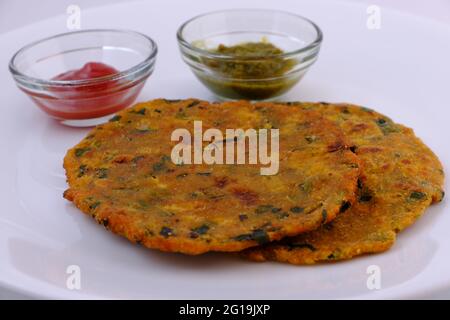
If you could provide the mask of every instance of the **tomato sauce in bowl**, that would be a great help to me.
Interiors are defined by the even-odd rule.
[[[51,88],[52,97],[45,95],[37,95],[25,90],[30,96],[33,101],[44,111],[51,116],[58,119],[73,120],[83,120],[104,117],[121,110],[133,103],[143,86],[143,82],[136,85],[131,85],[119,80],[115,80],[113,76],[119,74],[119,71],[113,67],[100,62],[88,62],[82,68],[68,71],[60,74],[52,78],[52,80],[59,81],[92,80],[97,79],[94,83],[81,85],[64,85]]]
[[[134,102],[154,68],[157,51],[156,45],[150,38],[137,32],[116,30],[85,30],[58,35],[33,43],[19,50],[11,59],[9,67],[18,87],[28,95],[36,105],[48,115],[64,124],[71,126],[91,126],[104,122],[113,114],[129,106]],[[65,66],[76,66],[71,68],[65,68]]]

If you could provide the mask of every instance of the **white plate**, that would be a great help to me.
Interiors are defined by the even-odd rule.
[[[38,38],[65,31],[65,16],[60,16],[1,35],[0,65],[4,67],[0,77],[1,138],[1,170],[0,191],[2,207],[0,211],[0,284],[16,292],[47,298],[211,298],[398,298],[427,297],[450,289],[450,249],[449,232],[450,220],[448,201],[434,206],[415,225],[401,234],[392,250],[382,254],[367,256],[345,262],[304,267],[273,263],[252,263],[221,254],[211,254],[195,257],[146,250],[104,230],[62,198],[62,193],[66,186],[62,163],[65,151],[85,136],[86,130],[63,127],[48,119],[16,88],[5,67],[10,57],[18,47]],[[449,125],[450,28],[445,25],[381,8],[381,30],[369,30],[366,26],[367,6],[351,3],[310,1],[253,1],[227,0],[225,6],[216,1],[160,1],[128,3],[82,11],[82,28],[107,27],[135,29],[150,35],[157,41],[160,50],[155,71],[139,99],[143,100],[156,97],[177,98],[191,97],[212,98],[181,61],[175,39],[175,32],[180,23],[193,15],[210,10],[237,7],[265,7],[288,10],[309,17],[320,25],[326,35],[319,60],[301,84],[287,96],[287,100],[347,101],[372,107],[415,129],[417,133],[440,157],[446,167],[450,160]],[[78,265],[81,270],[81,290],[69,290],[66,286],[68,265]],[[381,290],[369,290],[366,284],[369,265],[378,265],[381,271]]]

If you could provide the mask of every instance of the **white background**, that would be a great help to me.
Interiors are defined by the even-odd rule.
[[[82,8],[80,9],[106,5],[112,3],[124,2],[124,0],[45,0],[38,1],[11,0],[0,0],[0,34],[56,15],[64,14],[66,9],[69,4],[74,4],[78,5]],[[411,14],[423,16],[427,18],[450,24],[450,0],[371,0],[342,0],[347,1],[363,2],[368,4],[375,4],[384,7],[391,8]],[[0,299],[22,298],[26,297],[1,289],[0,290]],[[444,293],[434,298],[446,298],[450,297],[450,293]],[[2,66],[4,72],[6,72],[5,66]]]
[[[10,30],[50,17],[64,13],[68,5],[73,4],[79,5],[82,9],[106,5],[110,3],[116,3],[125,2],[125,0],[41,0],[37,1],[23,0],[0,0],[0,33]],[[375,4],[384,7],[395,9],[417,15],[419,15],[443,22],[450,23],[450,0],[341,0],[346,1],[360,2],[370,4]],[[270,0],[260,0],[264,2]]]

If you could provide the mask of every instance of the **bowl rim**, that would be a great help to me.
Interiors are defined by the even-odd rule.
[[[236,60],[236,58],[243,60],[263,60],[269,58],[288,58],[310,50],[320,45],[323,40],[323,33],[318,25],[310,19],[300,15],[282,10],[268,9],[259,9],[244,8],[240,9],[229,9],[212,11],[197,15],[189,19],[180,25],[177,31],[177,39],[179,44],[186,49],[191,50],[204,56],[211,58],[226,60]],[[265,57],[253,57],[243,56],[215,53],[192,45],[192,44],[185,40],[182,34],[188,24],[198,19],[209,15],[221,13],[232,13],[234,12],[268,12],[288,15],[297,18],[311,25],[316,32],[316,36],[313,41],[296,50],[275,54],[269,55]]]
[[[9,69],[14,78],[19,79],[26,83],[47,86],[80,86],[96,84],[109,81],[114,81],[122,79],[136,73],[150,65],[154,61],[158,51],[157,43],[150,37],[140,32],[126,29],[104,29],[100,28],[98,29],[89,29],[66,32],[43,38],[32,42],[20,48],[12,57],[9,62]],[[72,35],[77,34],[94,33],[97,32],[105,32],[120,33],[126,35],[133,35],[138,36],[148,41],[151,51],[147,57],[139,63],[127,69],[114,74],[90,79],[72,80],[55,80],[38,78],[27,75],[19,70],[18,69],[15,64],[17,58],[22,54],[33,47],[44,42]]]

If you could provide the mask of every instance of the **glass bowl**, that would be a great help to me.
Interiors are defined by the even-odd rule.
[[[195,17],[182,24],[177,33],[177,37],[183,60],[187,63],[199,80],[222,100],[248,99],[253,100],[267,100],[274,99],[287,92],[302,78],[309,68],[317,59],[322,40],[322,32],[316,24],[306,18],[293,14],[280,11],[252,9],[233,10],[219,11],[205,14]],[[225,48],[247,43],[262,43],[272,44],[282,50],[261,54],[245,55],[238,50],[218,50],[218,48]]]
[[[152,39],[138,32],[122,30],[97,29],[72,32],[61,34],[34,42],[20,49],[12,58],[9,65],[9,69],[18,87],[22,90],[47,114],[67,125],[74,126],[91,126],[103,122],[112,114],[132,104],[141,90],[146,80],[153,71],[157,53],[157,46]],[[111,74],[89,78],[70,80],[61,80],[60,76],[74,70],[85,69],[89,62],[103,63],[114,68]]]

